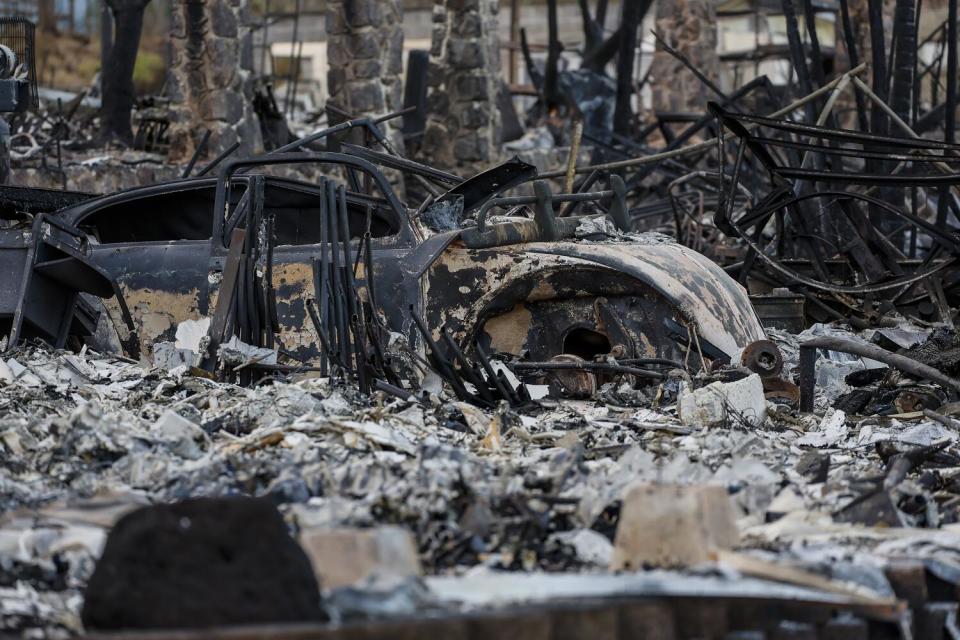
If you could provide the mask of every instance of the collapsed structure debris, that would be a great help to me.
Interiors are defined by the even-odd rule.
[[[126,116],[131,69],[108,79],[99,113],[82,94],[13,121],[12,158],[45,165],[53,152],[65,187],[63,155],[103,143],[98,130],[138,148],[118,157],[161,165],[180,178],[121,191],[0,187],[0,631],[61,636],[117,629],[182,629],[247,624],[307,623],[310,637],[336,636],[349,621],[376,635],[396,624],[427,634],[449,622],[477,632],[529,616],[547,616],[551,637],[589,637],[596,619],[608,620],[610,638],[629,629],[657,629],[666,637],[948,637],[956,634],[960,584],[960,333],[956,332],[958,229],[956,0],[928,38],[917,36],[919,4],[898,0],[889,57],[880,3],[868,6],[869,52],[852,28],[852,7],[783,1],[784,43],[752,54],[787,60],[788,76],[723,82],[709,17],[722,13],[708,2],[658,3],[654,60],[644,62],[642,26],[652,2],[621,2],[617,29],[606,32],[607,1],[578,3],[585,43],[575,54],[561,40],[558,2],[545,1],[546,45],[533,42],[511,6],[510,83],[501,78],[497,1],[438,2],[431,13],[431,51],[410,56],[402,94],[402,2],[342,0],[327,5],[329,101],[315,114],[296,107],[301,59],[293,57],[282,109],[265,74],[255,88],[244,3],[186,3],[175,8],[178,58],[169,95],[143,101],[135,137]],[[819,40],[818,12],[835,11],[848,64]],[[144,1],[115,7],[126,59]],[[278,584],[295,585],[279,602],[255,593]],[[522,54],[529,85],[516,82],[516,55]],[[656,82],[650,112],[643,95]],[[558,152],[544,167],[542,149]]]

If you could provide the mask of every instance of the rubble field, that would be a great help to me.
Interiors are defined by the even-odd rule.
[[[681,418],[676,408],[691,406],[690,377],[679,371],[649,394],[612,382],[586,401],[541,399],[522,407],[484,410],[441,393],[403,400],[378,392],[369,397],[322,377],[294,376],[245,388],[190,375],[188,370],[150,368],[87,349],[75,354],[33,344],[16,349],[0,366],[2,467],[0,537],[2,623],[5,630],[60,637],[80,633],[83,595],[109,531],[120,516],[145,505],[206,496],[250,495],[270,500],[313,559],[319,578],[338,575],[324,591],[323,613],[334,620],[360,620],[524,602],[535,593],[509,589],[492,602],[471,591],[471,583],[509,574],[614,577],[610,569],[657,567],[662,580],[708,579],[747,589],[761,580],[877,604],[902,596],[890,569],[909,561],[956,590],[960,574],[957,424],[948,403],[938,413],[894,410],[906,395],[943,395],[940,389],[884,369],[868,385],[852,387],[843,381],[876,370],[877,363],[829,351],[818,362],[817,414],[801,414],[784,404],[765,401],[757,383],[763,418],[741,409],[757,401],[727,391],[738,382],[705,384],[725,406],[718,421],[704,421],[704,407]],[[344,529],[409,540],[407,552],[340,557],[323,550],[323,539]],[[797,374],[799,343],[817,333],[878,340],[885,330],[854,333],[837,326],[817,326],[798,336],[771,331],[784,354],[783,377]],[[893,337],[920,351],[944,337],[939,329],[896,329]],[[858,394],[877,407],[871,414],[832,408]],[[730,369],[742,382],[758,379],[749,371]],[[607,589],[629,593],[630,586],[612,584]]]
[[[334,0],[302,2],[104,0],[65,15],[49,1],[5,3],[0,23],[0,638],[369,640],[373,638],[680,640],[960,640],[960,149],[957,139],[960,1],[578,0]],[[51,85],[59,63],[74,85],[99,63],[92,86],[73,94]],[[157,95],[138,95],[134,77],[159,79],[162,56],[165,80]]]

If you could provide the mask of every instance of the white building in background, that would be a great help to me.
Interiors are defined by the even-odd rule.
[[[785,85],[791,82],[792,69],[785,18],[779,0],[724,0],[717,7],[718,51],[721,61],[720,87],[726,91],[731,91],[758,76],[765,75],[776,85]],[[832,66],[836,49],[838,4],[833,0],[814,0],[813,5],[816,10],[816,33],[825,63]],[[798,15],[798,28],[803,41],[808,42],[806,23],[802,11]]]

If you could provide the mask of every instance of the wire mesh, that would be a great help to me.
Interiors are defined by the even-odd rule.
[[[36,68],[35,27],[34,23],[22,16],[6,16],[0,18],[0,44],[5,45],[15,52],[19,61],[27,71],[27,76],[30,86],[30,106],[35,109],[38,105],[38,98]]]

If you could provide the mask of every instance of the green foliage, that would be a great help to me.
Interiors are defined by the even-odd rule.
[[[137,93],[142,95],[159,92],[162,88],[165,80],[166,64],[164,57],[157,53],[150,51],[145,51],[141,48],[137,56],[135,64],[133,78]]]

